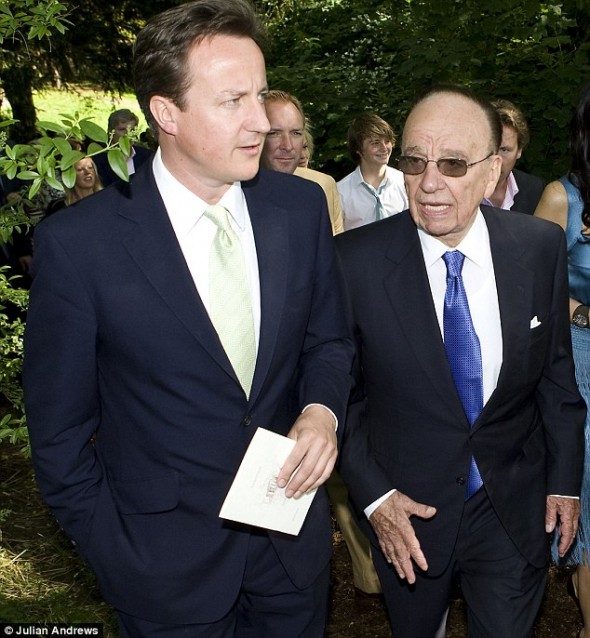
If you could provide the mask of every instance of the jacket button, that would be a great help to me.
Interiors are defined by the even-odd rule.
[[[456,478],[456,483],[462,486],[465,485],[466,481],[465,477],[464,476],[460,476]]]
[[[252,422],[252,418],[250,415],[246,415],[243,419],[242,423],[244,427],[246,427],[250,426]]]

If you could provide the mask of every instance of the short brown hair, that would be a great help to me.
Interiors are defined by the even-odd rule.
[[[139,118],[131,110],[127,109],[119,109],[110,113],[108,120],[108,130],[111,131],[115,129],[119,124],[123,124],[131,121],[135,122],[135,128],[139,123]]]
[[[522,111],[511,102],[504,99],[492,100],[492,105],[498,114],[503,125],[511,126],[517,132],[517,142],[519,149],[525,149],[530,140],[530,134],[527,122]]]
[[[360,163],[362,147],[365,140],[370,139],[380,139],[384,138],[394,146],[396,139],[395,134],[391,126],[383,119],[375,113],[364,113],[353,119],[348,128],[347,139],[348,149],[351,157],[356,164]]]
[[[133,69],[135,91],[139,104],[154,135],[158,135],[158,127],[150,111],[150,101],[153,96],[160,95],[169,99],[182,111],[185,107],[186,94],[191,82],[187,60],[192,46],[209,37],[227,35],[252,39],[263,51],[266,41],[265,32],[248,0],[195,0],[171,8],[153,17],[140,32],[135,43]]]

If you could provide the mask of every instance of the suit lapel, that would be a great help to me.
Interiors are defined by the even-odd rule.
[[[195,286],[172,227],[163,202],[156,186],[151,168],[139,171],[130,187],[132,195],[123,201],[118,212],[125,227],[120,234],[122,242],[134,261],[155,290],[178,319],[215,361],[237,382],[234,372]]]
[[[273,202],[259,189],[252,188],[255,181],[242,184],[253,228],[256,246],[259,271],[261,306],[261,321],[258,354],[250,399],[251,403],[256,399],[266,379],[275,350],[278,332],[287,293],[287,280],[291,255],[288,242],[288,211]]]
[[[480,418],[483,422],[487,414],[496,408],[500,397],[506,396],[505,388],[511,385],[516,375],[523,370],[523,361],[527,361],[526,350],[529,342],[530,324],[532,317],[533,301],[532,297],[534,274],[529,268],[523,266],[521,258],[526,249],[522,239],[516,236],[508,225],[503,223],[502,215],[482,208],[489,232],[491,250],[497,289],[503,341],[503,360],[496,389],[486,404]]]
[[[468,427],[468,423],[451,374],[433,301],[421,247],[415,225],[408,213],[403,213],[407,218],[391,233],[392,239],[386,254],[387,258],[391,264],[391,269],[386,275],[383,282],[390,305],[399,321],[399,326],[414,353],[426,376],[442,401],[455,416]]]
[[[391,264],[391,270],[384,276],[384,284],[390,305],[399,320],[399,325],[426,375],[442,400],[457,417],[468,424],[450,372],[435,311],[419,239],[411,218],[407,214],[407,219],[391,233],[392,239],[387,251],[387,257]],[[486,421],[486,416],[498,408],[502,396],[506,396],[505,389],[523,369],[522,362],[527,360],[526,349],[529,342],[530,321],[533,304],[532,296],[534,273],[522,264],[521,257],[526,249],[521,238],[517,237],[503,221],[502,215],[482,208],[488,228],[498,296],[503,342],[503,360],[496,388],[473,427],[476,428]]]

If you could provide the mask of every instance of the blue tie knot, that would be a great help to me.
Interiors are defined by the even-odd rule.
[[[449,277],[460,277],[465,257],[465,255],[459,251],[455,250],[456,251],[448,251],[444,253],[442,257],[446,264],[447,268],[447,272]]]

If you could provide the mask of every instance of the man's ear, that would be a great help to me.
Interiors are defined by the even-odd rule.
[[[496,154],[492,158],[492,161],[490,166],[486,188],[484,195],[485,198],[489,198],[493,194],[501,173],[502,161],[500,155]]]
[[[177,135],[177,116],[179,109],[170,99],[165,97],[156,95],[150,99],[150,111],[153,117],[162,131],[170,135]]]

